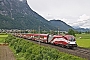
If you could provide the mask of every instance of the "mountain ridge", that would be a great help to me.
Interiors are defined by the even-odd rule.
[[[54,26],[58,28],[62,31],[68,31],[69,29],[73,29],[73,30],[75,29],[61,20],[50,20],[50,23]]]
[[[33,29],[38,30],[39,25],[41,29],[42,30],[57,30],[57,27],[52,24],[40,15],[31,9],[27,3],[27,0],[0,0],[0,29],[6,29],[4,28],[9,29]]]

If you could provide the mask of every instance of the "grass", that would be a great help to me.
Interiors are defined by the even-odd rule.
[[[79,39],[81,40],[77,40],[77,42],[78,46],[83,47],[90,48],[90,39]]]
[[[81,39],[90,39],[90,34],[76,34],[76,37],[77,39],[81,37]]]
[[[78,46],[88,48],[90,48],[90,34],[76,34],[76,39]]]
[[[0,43],[3,43],[6,37],[8,37],[8,35],[6,34],[0,34]]]

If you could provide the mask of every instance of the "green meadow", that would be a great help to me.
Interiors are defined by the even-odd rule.
[[[76,39],[78,46],[88,48],[90,48],[90,34],[76,34]]]
[[[7,36],[9,35],[0,33],[0,43],[3,43],[6,37],[9,37]]]

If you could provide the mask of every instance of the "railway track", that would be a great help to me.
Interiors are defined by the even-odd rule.
[[[83,48],[77,47],[78,48],[74,50],[77,54],[78,56],[85,58],[89,60],[90,60],[90,49]],[[79,53],[77,53],[77,52],[78,52]]]
[[[90,60],[90,49],[89,49],[78,47],[74,49],[72,49],[62,48],[62,47],[49,44],[42,43],[30,40],[30,42],[37,43],[35,44],[40,44],[42,46],[49,46],[49,47],[57,49],[61,52],[63,52],[73,55],[83,58],[88,59],[86,60]]]

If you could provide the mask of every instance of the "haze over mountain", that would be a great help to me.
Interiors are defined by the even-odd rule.
[[[57,30],[57,27],[51,23],[51,20],[50,22],[48,21],[37,13],[31,9],[27,3],[27,0],[0,0],[0,29],[33,29],[38,30],[38,29],[40,25],[41,30]],[[62,30],[68,31],[68,29],[74,29],[65,23],[61,22],[63,21],[56,22],[58,21],[55,21],[58,26],[59,22],[61,24],[60,26],[59,24],[60,28],[62,27],[62,28],[66,27],[64,28],[68,27],[67,28],[66,30],[64,29],[60,29]],[[63,25],[65,24],[65,26]]]

